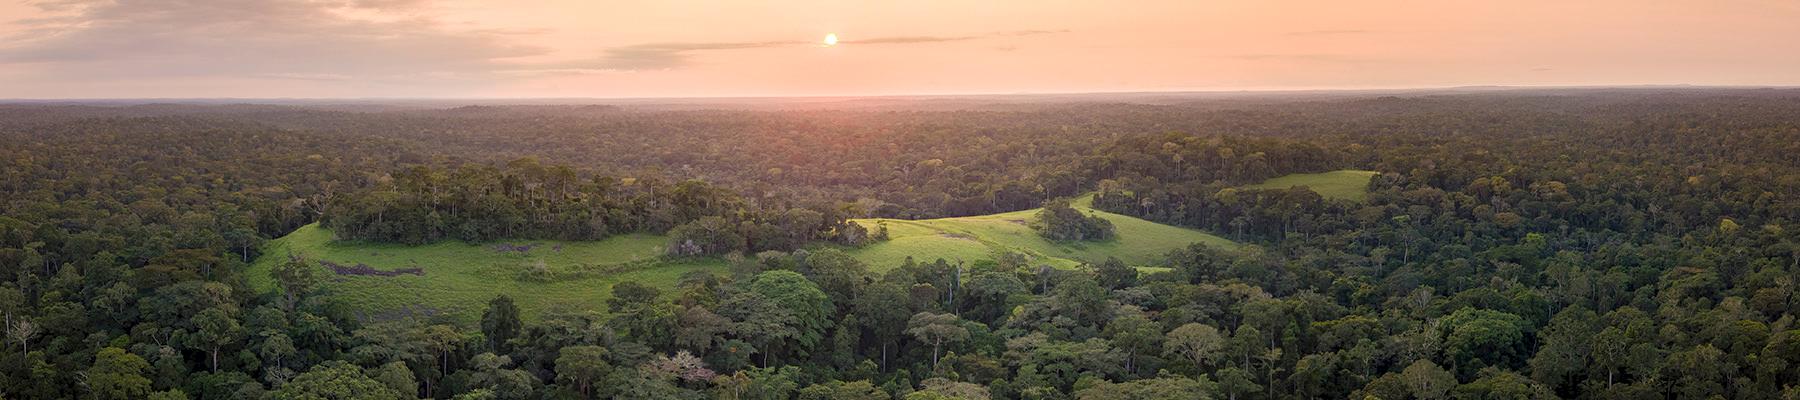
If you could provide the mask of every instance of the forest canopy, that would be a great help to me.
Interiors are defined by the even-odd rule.
[[[0,394],[8,398],[435,398],[802,399],[1785,398],[1800,396],[1800,295],[1800,94],[1792,90],[1609,90],[1212,98],[1157,104],[1058,102],[850,109],[707,109],[561,106],[391,107],[368,111],[299,105],[0,105],[0,306],[6,346],[0,352]],[[667,257],[717,259],[725,267],[682,274],[671,287],[624,281],[605,288],[608,300],[526,316],[510,296],[482,300],[479,323],[354,312],[329,286],[339,275],[305,254],[265,254],[263,244],[313,222],[330,227],[344,240],[407,244],[523,238],[590,240],[630,233],[667,234]],[[1026,209],[1090,193],[1094,209],[1213,232],[1247,244],[1239,251],[1196,245],[1163,254],[1153,266],[1102,260],[1072,270],[1033,265],[1021,254],[974,262],[922,253],[897,265],[867,265],[839,251],[879,236],[847,219],[965,216]],[[1323,196],[1304,187],[1254,187],[1271,177],[1349,169],[1377,171],[1360,200]],[[1063,239],[1090,240],[1102,229],[1081,213],[1047,212]],[[272,290],[253,290],[243,268],[258,257],[279,257]]]

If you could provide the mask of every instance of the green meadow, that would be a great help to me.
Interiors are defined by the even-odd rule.
[[[1366,199],[1368,182],[1379,172],[1360,170],[1340,170],[1330,172],[1310,174],[1292,174],[1270,179],[1260,183],[1243,187],[1253,189],[1282,189],[1300,186],[1304,186],[1324,197],[1349,200],[1360,202]]]
[[[853,220],[871,229],[885,225],[889,231],[890,240],[848,251],[868,264],[872,270],[883,271],[901,265],[908,255],[920,262],[929,262],[939,258],[954,261],[972,262],[985,259],[991,260],[1006,252],[1023,254],[1035,264],[1046,264],[1061,268],[1071,268],[1087,262],[1102,262],[1108,257],[1116,257],[1130,265],[1145,266],[1160,265],[1167,252],[1196,242],[1227,249],[1237,249],[1238,243],[1202,231],[1157,223],[1133,217],[1091,209],[1091,197],[1083,197],[1073,203],[1074,209],[1100,216],[1114,223],[1117,234],[1113,240],[1094,242],[1052,242],[1041,237],[1029,226],[1039,210],[1035,209],[988,215],[925,220],[861,219]]]
[[[503,293],[513,298],[528,320],[534,320],[543,310],[554,306],[599,307],[610,295],[611,285],[628,280],[666,289],[672,288],[683,274],[700,269],[724,273],[725,261],[715,258],[671,262],[661,257],[666,237],[646,234],[625,235],[589,242],[518,240],[476,244],[448,241],[423,246],[337,241],[330,231],[313,223],[269,243],[263,256],[246,271],[253,287],[267,291],[274,287],[269,271],[290,253],[345,266],[364,264],[383,272],[418,267],[424,275],[371,276],[338,274],[321,265],[327,292],[372,319],[444,316],[466,324],[477,321],[488,300]],[[1167,252],[1196,242],[1233,250],[1238,244],[1202,231],[1172,226],[1092,209],[1090,198],[1081,198],[1073,204],[1078,210],[1098,215],[1114,223],[1118,237],[1108,241],[1067,243],[1044,240],[1030,226],[1037,209],[989,215],[925,220],[861,219],[853,221],[872,229],[886,225],[891,240],[844,250],[879,273],[900,266],[908,255],[923,263],[938,259],[967,262],[992,259],[1007,252],[1025,255],[1031,262],[1065,269],[1114,257],[1149,272],[1167,269],[1158,267]],[[499,250],[499,245],[532,247],[524,252]]]
[[[570,242],[535,240],[506,241],[476,245],[453,240],[420,246],[335,241],[331,232],[313,223],[269,243],[264,256],[251,265],[247,273],[252,285],[262,291],[274,287],[268,271],[290,253],[343,265],[365,264],[384,271],[415,267],[423,269],[424,275],[372,276],[338,275],[321,266],[330,295],[375,318],[446,315],[465,323],[477,321],[488,300],[505,293],[513,298],[528,320],[534,320],[543,309],[561,304],[596,308],[609,297],[612,284],[629,280],[669,288],[685,273],[697,270],[724,270],[724,262],[715,258],[671,263],[660,258],[665,240],[662,236],[638,234],[618,236],[591,242]],[[547,278],[526,278],[526,270],[540,263],[550,272]],[[496,251],[495,244],[534,245],[529,252]]]

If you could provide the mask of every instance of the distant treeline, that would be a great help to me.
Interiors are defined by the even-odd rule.
[[[860,225],[849,223],[838,205],[788,207],[783,201],[747,201],[730,190],[693,179],[671,184],[655,177],[623,178],[601,175],[584,175],[565,165],[544,166],[533,159],[519,159],[500,168],[479,164],[466,164],[450,170],[417,165],[377,179],[373,186],[334,196],[323,212],[322,223],[341,239],[420,244],[450,239],[477,242],[514,238],[570,240],[596,240],[621,233],[672,233],[670,252],[675,255],[721,254],[740,251],[791,250],[816,240],[835,240],[849,244],[862,244],[869,235]]]

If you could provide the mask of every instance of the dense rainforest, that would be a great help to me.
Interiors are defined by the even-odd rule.
[[[1106,100],[789,107],[212,105],[0,105],[0,334],[0,398],[189,399],[1293,399],[1800,399],[1800,104],[1793,90],[1567,90],[1369,96],[1245,96],[1136,104]],[[406,244],[504,239],[592,240],[636,232],[669,235],[669,257],[720,257],[729,268],[685,274],[673,288],[620,282],[604,304],[557,308],[528,319],[508,296],[490,299],[478,324],[427,318],[372,318],[352,312],[325,285],[332,275],[304,254],[265,254],[264,243],[312,222],[330,227],[344,240]],[[1073,269],[1046,268],[1009,256],[971,263],[923,253],[900,265],[866,265],[837,249],[882,240],[848,218],[929,218],[1044,208],[1042,234],[1060,240],[1109,240],[1112,228],[1068,209],[1068,198],[1090,193],[1094,208],[1217,233],[1246,245],[1237,251],[1194,244],[1143,270],[1113,260]],[[1248,188],[1271,177],[1344,169],[1377,171],[1361,201],[1323,196],[1307,188]],[[243,268],[258,257],[279,257],[274,291],[253,290]]]

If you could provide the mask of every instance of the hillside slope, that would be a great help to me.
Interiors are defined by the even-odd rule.
[[[928,262],[940,258],[969,262],[993,258],[1004,251],[1025,254],[1032,262],[1066,268],[1116,257],[1129,264],[1142,266],[1160,264],[1168,251],[1197,242],[1228,249],[1237,249],[1238,243],[1198,230],[1161,224],[1133,217],[1096,210],[1091,207],[1091,197],[1084,196],[1071,204],[1078,210],[1105,218],[1116,226],[1117,238],[1107,241],[1066,243],[1049,241],[1039,236],[1030,225],[1039,209],[978,216],[926,220],[858,219],[854,221],[872,229],[884,225],[889,229],[890,240],[848,251],[868,264],[872,270],[883,271],[901,265],[908,255],[920,262]]]
[[[331,295],[374,318],[446,315],[463,322],[477,321],[488,300],[502,293],[512,297],[528,319],[534,319],[543,309],[561,304],[583,307],[599,307],[610,294],[611,285],[624,281],[635,281],[653,286],[672,287],[682,274],[697,270],[723,270],[724,262],[714,259],[672,263],[660,259],[665,237],[640,234],[618,236],[594,242],[520,241],[477,245],[451,241],[419,246],[334,241],[331,231],[312,223],[268,244],[264,254],[246,271],[253,287],[263,291],[274,288],[268,271],[290,253],[321,261]],[[393,272],[408,268],[419,268],[421,275],[401,273],[390,276],[336,272],[326,262],[349,269],[361,264],[381,272]],[[540,262],[551,274],[527,275]]]

